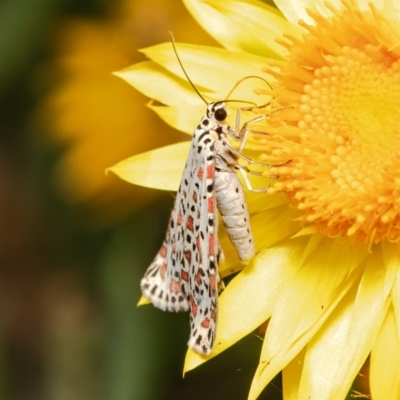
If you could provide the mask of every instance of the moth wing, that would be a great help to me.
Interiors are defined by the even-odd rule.
[[[196,257],[190,265],[189,281],[190,291],[189,301],[190,305],[190,335],[188,346],[201,354],[207,355],[211,352],[215,338],[217,318],[218,288],[219,279],[218,270],[218,261],[220,254],[220,248],[218,240],[218,218],[216,209],[214,187],[215,163],[215,155],[211,147],[204,149],[204,154],[196,168],[196,175],[202,179],[199,188],[195,188],[190,195],[197,198],[196,211],[190,214],[194,223],[194,243],[185,243],[185,251],[192,250],[192,256]]]
[[[151,301],[155,307],[159,308],[165,311],[186,311],[189,309],[190,285],[189,280],[190,260],[191,258],[193,263],[196,257],[192,257],[192,254],[188,254],[185,244],[190,226],[190,219],[189,210],[192,206],[193,200],[190,200],[189,193],[195,193],[194,187],[199,185],[194,176],[193,172],[198,163],[195,149],[192,145],[184,170],[180,187],[177,193],[168,226],[165,239],[159,251],[153,261],[150,265],[141,281],[141,288],[143,295]]]

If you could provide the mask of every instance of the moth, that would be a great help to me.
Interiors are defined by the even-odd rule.
[[[207,110],[194,132],[190,150],[176,197],[163,244],[141,281],[141,289],[144,296],[152,302],[154,306],[165,311],[190,311],[190,335],[188,346],[201,355],[209,355],[214,345],[218,315],[218,288],[223,288],[223,283],[218,272],[218,264],[223,258],[223,252],[218,241],[218,210],[227,233],[241,260],[248,261],[255,255],[255,249],[249,215],[242,185],[237,175],[238,170],[244,176],[246,184],[250,185],[245,172],[257,173],[238,163],[241,156],[248,161],[253,162],[241,153],[248,130],[249,121],[240,129],[232,129],[226,120],[230,111],[226,100],[208,103],[203,99],[207,105]],[[238,150],[233,149],[228,139],[228,135],[240,143]],[[250,123],[264,119],[264,115],[254,119]],[[196,88],[188,78],[197,93],[203,98]],[[255,191],[266,191],[259,189]],[[182,68],[187,77],[186,71]]]

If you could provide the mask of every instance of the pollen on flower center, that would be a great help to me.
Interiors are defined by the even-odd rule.
[[[373,9],[364,13],[352,10],[343,2],[344,11],[332,10],[334,16],[327,20],[317,15],[312,15],[316,22],[316,27],[303,26],[310,32],[304,36],[304,43],[293,38],[283,43],[289,50],[290,54],[286,62],[276,63],[268,68],[267,72],[276,76],[278,83],[273,95],[277,102],[276,108],[291,104],[295,109],[279,118],[285,122],[277,128],[268,143],[269,153],[278,156],[284,153],[291,161],[286,165],[267,172],[280,176],[273,189],[287,192],[293,204],[302,211],[304,224],[314,224],[321,233],[331,237],[347,235],[354,237],[359,241],[374,244],[384,239],[400,242],[400,111],[400,54],[395,50],[400,38],[400,28]]]
[[[369,46],[364,53],[357,49],[344,48],[342,57],[327,57],[332,66],[319,68],[315,72],[316,79],[304,88],[306,94],[301,97],[299,109],[304,116],[300,126],[326,136],[333,141],[331,148],[334,152],[330,158],[332,166],[331,176],[334,180],[337,187],[345,190],[352,189],[361,194],[365,194],[382,183],[382,174],[399,158],[400,146],[399,112],[400,98],[400,62],[395,60],[389,68],[382,64],[382,59],[386,56],[377,49]],[[329,90],[329,95],[323,95],[325,89]]]

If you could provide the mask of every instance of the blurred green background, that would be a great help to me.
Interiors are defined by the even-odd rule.
[[[194,21],[179,0],[3,0],[0,4],[0,102],[0,288],[1,323],[0,346],[0,399],[36,400],[227,399],[245,399],[255,370],[262,342],[255,332],[221,355],[181,378],[189,330],[188,315],[164,313],[150,306],[136,308],[140,296],[139,281],[161,244],[173,199],[171,194],[135,187],[104,173],[105,169],[128,156],[187,138],[164,124],[145,107],[147,99],[110,73],[144,59],[137,49],[168,40],[167,31],[172,29],[178,41],[212,45],[216,44]],[[282,398],[279,378],[263,392],[261,399],[278,399]]]

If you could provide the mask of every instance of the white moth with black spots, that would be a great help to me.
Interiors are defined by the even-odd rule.
[[[179,189],[177,194],[163,245],[141,281],[141,288],[144,296],[150,300],[156,307],[166,311],[186,311],[190,309],[190,337],[188,346],[201,354],[208,355],[212,350],[215,338],[218,309],[218,287],[221,281],[218,272],[218,262],[224,256],[218,240],[218,208],[228,235],[242,261],[248,261],[254,256],[255,250],[249,215],[242,186],[236,173],[240,166],[236,152],[231,148],[227,135],[238,137],[225,120],[229,112],[228,108],[224,102],[217,102],[207,105],[207,114],[203,118],[194,133],[190,150]]]
[[[207,105],[207,112],[194,132],[190,150],[169,222],[164,242],[154,260],[148,268],[141,282],[142,294],[157,307],[165,311],[190,311],[190,335],[188,346],[202,355],[210,355],[215,341],[218,311],[218,288],[224,286],[218,272],[218,263],[224,256],[218,240],[218,209],[229,237],[241,260],[248,261],[254,256],[255,250],[249,215],[242,186],[236,173],[241,172],[248,187],[252,190],[246,172],[261,175],[238,163],[239,157],[253,163],[260,164],[249,159],[241,154],[248,131],[248,124],[263,120],[267,117],[263,115],[248,122],[239,130],[240,121],[239,114],[236,123],[236,130],[232,129],[226,121],[229,111],[226,101],[207,103],[187,76],[174,46],[175,52],[185,74],[195,90]],[[240,143],[238,150],[234,150],[229,143],[228,135]],[[253,191],[266,191],[265,188]]]

